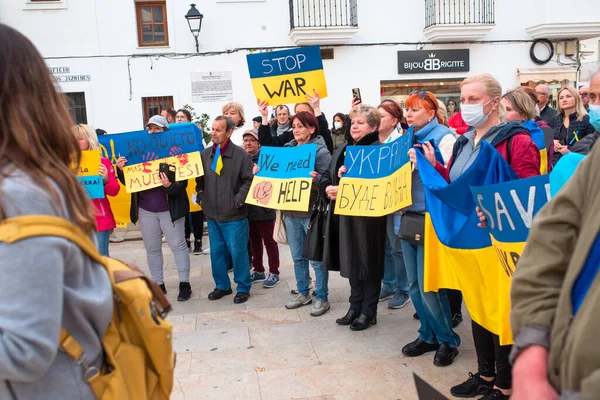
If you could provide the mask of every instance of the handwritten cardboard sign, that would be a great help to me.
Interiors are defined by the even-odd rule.
[[[317,145],[307,144],[295,147],[262,147],[258,163],[259,171],[254,178],[246,200],[247,204],[274,209],[296,211],[308,211],[313,178],[309,175],[314,169]]]
[[[104,183],[102,178],[99,174],[99,169],[101,162],[101,154],[99,150],[89,150],[87,151],[82,151],[79,169],[77,173],[79,181],[83,185],[91,199],[105,198],[104,187]]]
[[[412,166],[407,154],[412,145],[412,133],[406,133],[395,141],[390,143],[376,146],[348,146],[346,149],[345,164],[347,171],[340,180],[335,208],[335,214],[354,216],[366,216],[375,217],[387,215],[406,207],[412,205]]]
[[[182,181],[204,175],[200,154],[203,147],[201,130],[194,123],[182,123],[180,124],[170,125],[170,129],[164,132],[150,134],[146,131],[140,131],[117,134],[105,135],[99,137],[102,152],[112,162],[116,170],[116,160],[123,155],[127,160],[127,164],[123,170],[126,182],[125,189],[127,193],[133,193],[157,187],[161,185],[159,178],[159,164],[165,162],[176,166],[176,181]]]
[[[319,46],[312,46],[287,50],[250,54],[246,56],[251,80],[255,95],[258,99],[266,101],[270,105],[305,102],[307,93],[312,95],[315,89],[321,98],[327,97],[327,89],[320,50]]]

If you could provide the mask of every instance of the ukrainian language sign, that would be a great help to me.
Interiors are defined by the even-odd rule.
[[[469,49],[452,49],[454,50],[402,51],[398,51],[398,74],[426,73],[443,72],[468,72],[470,67]]]
[[[104,190],[104,183],[99,171],[99,167],[101,163],[101,154],[99,150],[92,150],[88,151],[82,151],[78,175],[78,179],[86,190],[90,198],[93,199],[104,198],[105,195]]]
[[[103,135],[99,137],[101,149],[107,158],[116,166],[116,160],[121,156],[127,158],[127,164],[123,170],[126,183],[125,188],[127,193],[133,193],[157,187],[161,185],[158,172],[160,163],[168,163],[176,166],[176,181],[183,181],[204,175],[200,154],[203,147],[201,130],[193,123],[183,123],[175,125],[171,125],[168,131],[150,134],[145,131],[140,131],[109,135]]]
[[[247,54],[247,62],[255,96],[262,101],[267,101],[269,105],[304,102],[307,94],[313,95],[315,89],[321,98],[327,97],[327,90],[320,50],[318,46],[307,47],[271,52]]]
[[[348,146],[346,149],[345,164],[347,171],[340,180],[335,208],[335,214],[354,216],[364,216],[375,217],[387,215],[406,207],[412,205],[412,165],[407,154],[412,145],[413,137],[412,133],[407,133],[391,143],[377,146]]]
[[[262,147],[258,163],[259,171],[254,178],[246,200],[247,204],[273,209],[295,211],[308,211],[313,178],[309,174],[314,171],[317,146],[310,144],[293,147]]]

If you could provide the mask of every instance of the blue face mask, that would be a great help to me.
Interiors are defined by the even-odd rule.
[[[600,132],[600,105],[595,105],[589,104],[589,110],[588,108],[589,117],[589,121],[596,131]]]

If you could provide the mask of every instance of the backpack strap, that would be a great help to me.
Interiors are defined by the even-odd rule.
[[[89,237],[78,227],[67,220],[59,217],[43,215],[23,215],[25,216],[14,217],[6,219],[0,223],[0,242],[11,243],[34,237],[45,236],[53,236],[60,237],[72,242],[82,249],[89,257],[100,264],[104,265],[104,260]]]
[[[514,134],[507,139],[507,161],[509,165],[511,165],[512,157],[511,153],[512,141]]]

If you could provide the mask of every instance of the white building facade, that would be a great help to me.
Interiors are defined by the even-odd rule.
[[[322,100],[322,109],[330,121],[335,112],[348,112],[353,88],[360,88],[364,103],[377,104],[384,98],[405,99],[412,90],[431,90],[442,100],[458,99],[458,83],[468,75],[491,72],[506,89],[519,85],[547,81],[555,89],[565,84],[574,85],[590,78],[579,74],[579,62],[596,62],[600,35],[600,8],[595,0],[579,0],[576,6],[560,0],[204,0],[195,6],[204,16],[199,37],[199,53],[185,17],[191,4],[180,0],[0,0],[0,22],[16,28],[32,40],[44,57],[61,90],[69,96],[74,119],[114,133],[141,129],[147,118],[164,107],[180,108],[185,104],[191,105],[198,114],[205,113],[214,119],[229,99],[243,103],[248,126],[258,113],[246,62],[249,52],[308,45],[321,45],[329,96]]]

